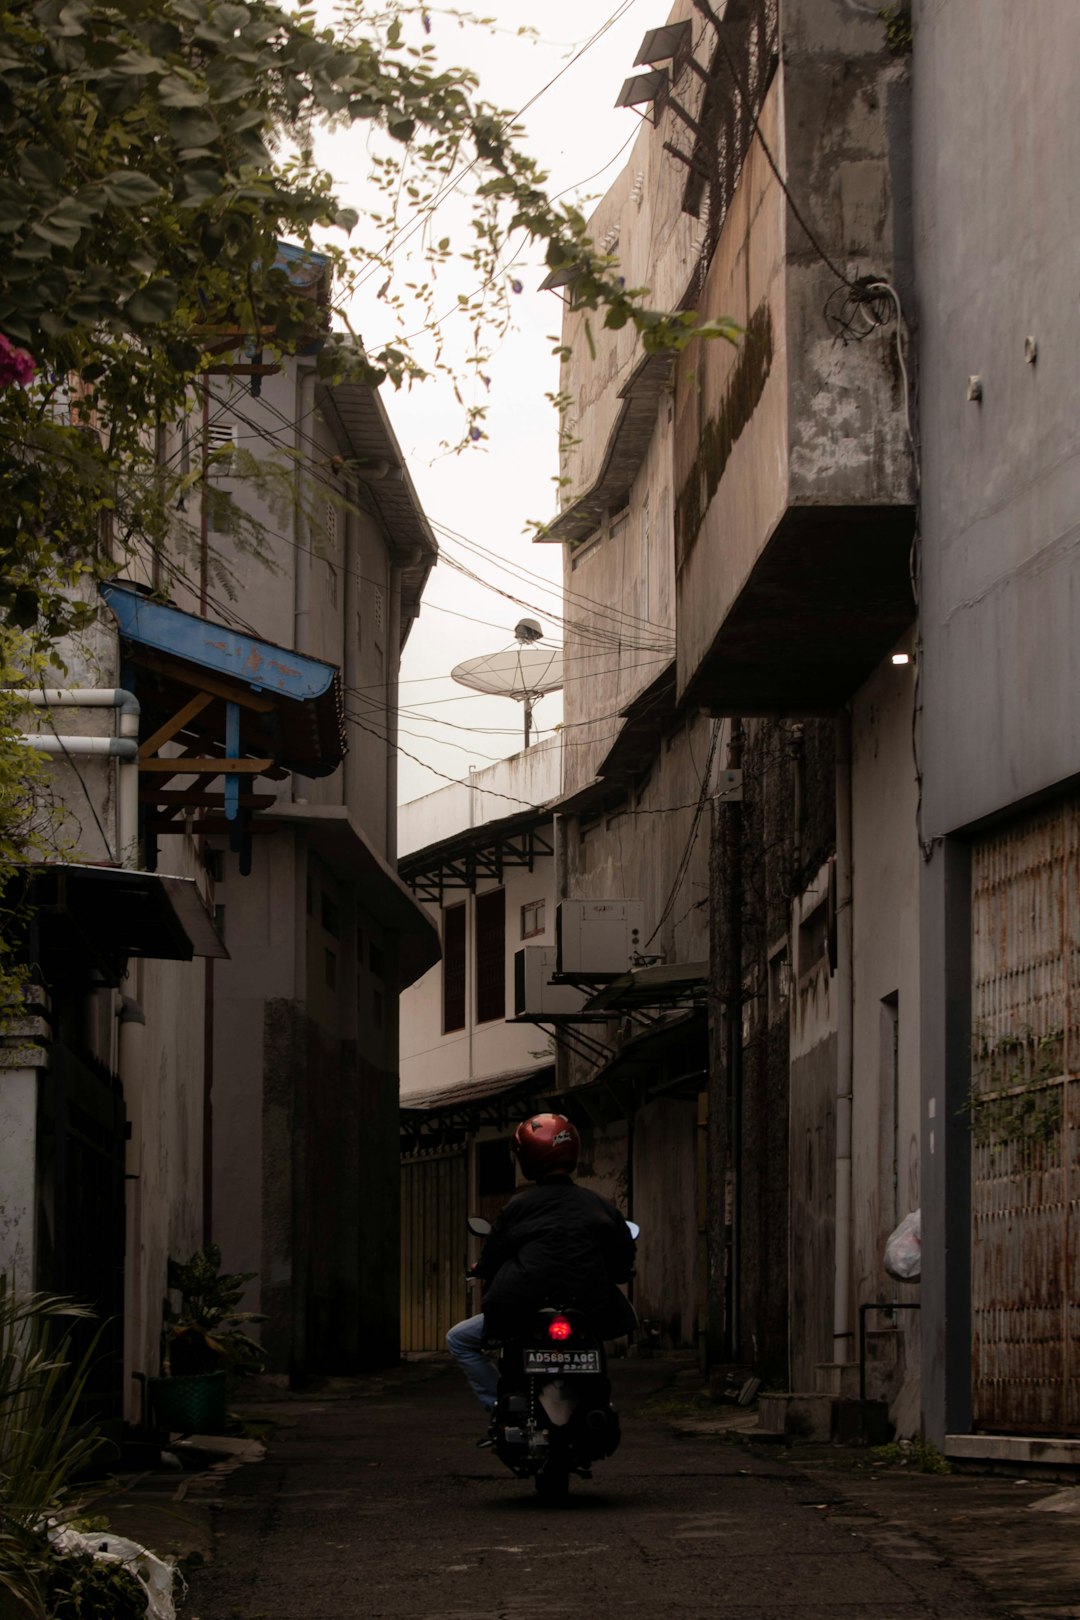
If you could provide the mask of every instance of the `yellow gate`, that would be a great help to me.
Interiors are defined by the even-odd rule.
[[[454,1323],[470,1313],[464,1276],[467,1259],[467,1154],[463,1148],[403,1159],[401,1169],[402,1222],[401,1261],[401,1345],[403,1353],[443,1350],[446,1331]]]

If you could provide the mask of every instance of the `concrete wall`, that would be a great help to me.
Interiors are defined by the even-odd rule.
[[[565,547],[564,590],[574,623],[567,626],[565,662],[567,681],[564,691],[564,785],[569,794],[591,781],[621,728],[620,713],[661,674],[674,655],[674,568],[672,542],[672,422],[667,400],[662,401],[653,435],[632,486],[625,517],[613,523],[610,512],[602,535],[581,545]]]
[[[563,738],[557,735],[472,774],[467,782],[451,784],[400,806],[398,814],[398,852],[401,858],[467,829],[517,813],[531,805],[540,806],[556,798],[562,789]]]
[[[708,816],[701,818],[691,847],[690,840],[714,734],[720,724],[699,713],[680,717],[658,747],[651,764],[622,802],[613,803],[610,810],[583,814],[568,822],[566,854],[568,894],[587,899],[636,899],[645,902],[646,951],[665,954],[669,962],[701,961],[708,957]],[[688,863],[672,905],[672,888],[689,845]],[[725,753],[722,733],[714,753],[714,771],[720,767]],[[590,699],[584,692],[574,699],[583,709]]]
[[[211,468],[212,513],[226,496],[241,517],[229,519],[208,534],[209,579],[208,616],[249,624],[268,640],[339,665],[346,690],[347,757],[342,770],[318,781],[297,775],[276,790],[300,803],[362,806],[358,819],[379,848],[387,848],[394,817],[384,785],[390,778],[395,723],[387,709],[398,649],[392,647],[394,578],[387,543],[364,488],[341,474],[339,446],[314,404],[315,367],[287,360],[278,375],[264,378],[260,396],[254,399],[245,383],[212,378],[211,429],[235,432],[233,460]],[[172,542],[175,555],[156,577],[180,609],[199,612],[200,496],[196,488]],[[189,455],[197,467],[202,424],[200,413],[190,420]],[[179,454],[180,433],[171,448]]]
[[[644,121],[626,165],[588,221],[593,242],[608,246],[629,286],[649,288],[649,304],[662,310],[679,307],[694,271],[701,226],[681,209],[686,171],[664,154],[663,141],[685,137],[685,127],[669,109],[656,127]],[[566,482],[560,495],[564,508],[595,481],[621,404],[619,392],[641,355],[637,334],[629,325],[616,333],[606,328],[595,315],[570,314],[564,322],[563,337],[571,352],[562,369],[560,388],[574,400],[565,425],[567,438],[561,459],[561,473]],[[701,100],[701,87],[696,77],[687,72],[681,92],[692,115]],[[670,21],[699,17],[690,0],[679,0],[670,13]],[[584,332],[588,318],[592,345]]]
[[[160,1372],[162,1307],[166,1292],[168,1258],[185,1260],[203,1244],[203,1150],[206,963],[198,959],[188,964],[145,960],[132,964],[122,990],[128,1001],[122,1004],[117,1057],[131,1133],[127,1149],[127,1230],[125,1318],[126,1414],[135,1423],[141,1419],[141,1391],[129,1378],[135,1371],[154,1377]]]
[[[685,691],[784,513],[792,509],[903,504],[912,496],[902,383],[895,352],[895,321],[859,342],[840,343],[825,311],[838,280],[796,221],[758,140],[750,144],[698,304],[707,317],[731,316],[746,332],[737,348],[720,342],[690,346],[679,361],[676,383],[676,556],[679,598],[679,690]],[[781,9],[781,62],[759,117],[760,129],[817,241],[849,278],[872,273],[896,283],[902,295],[908,289],[906,63],[885,50],[883,23],[836,0],[795,0]]]
[[[1071,114],[1076,88],[1073,55],[1061,45],[1072,36],[1076,15],[1067,0],[1019,9],[1003,0],[963,0],[952,6],[915,5],[915,191],[920,320],[920,411],[923,447],[923,689],[924,810],[926,835],[939,837],[1080,771],[1080,741],[1074,721],[1080,670],[1077,567],[1080,455],[1074,427],[1080,384],[1072,359],[1080,342],[1080,303],[1062,292],[1071,282],[1080,227],[1080,130]],[[968,377],[983,378],[982,403],[967,401]],[[1025,361],[1025,339],[1037,340],[1037,360]],[[944,154],[963,151],[964,163],[949,163]]]
[[[914,172],[922,455],[922,695],[923,835],[933,849],[922,876],[922,1194],[924,1217],[924,1407],[927,1432],[940,1444],[946,1431],[965,1432],[970,1422],[969,1260],[970,1148],[963,1103],[970,1083],[970,911],[967,847],[955,834],[1080,774],[1075,695],[1080,686],[1077,567],[1080,455],[1075,430],[1080,384],[1073,361],[1080,339],[1080,306],[1073,295],[1080,214],[1080,129],[1075,118],[1074,9],[1064,0],[1019,9],[1003,0],[963,0],[947,7],[916,0],[914,22]],[[982,401],[967,398],[971,376],[982,377]],[[1034,362],[1024,356],[1029,336],[1038,346]]]

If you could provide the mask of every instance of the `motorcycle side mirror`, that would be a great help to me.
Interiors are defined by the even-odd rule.
[[[492,1229],[491,1223],[481,1217],[475,1216],[469,1216],[467,1222],[468,1231],[474,1235],[480,1237],[487,1237]]]
[[[641,1226],[629,1219],[626,1223],[632,1238],[636,1242],[640,1234]]]

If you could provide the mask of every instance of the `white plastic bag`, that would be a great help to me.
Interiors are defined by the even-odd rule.
[[[917,1210],[905,1216],[887,1240],[884,1259],[885,1270],[894,1279],[905,1282],[919,1280],[921,1273],[921,1210]]]
[[[49,1538],[54,1547],[61,1553],[84,1554],[105,1561],[121,1563],[145,1590],[147,1597],[147,1620],[175,1620],[176,1612],[173,1594],[174,1581],[179,1579],[172,1565],[131,1540],[108,1532],[83,1532],[63,1524],[57,1524],[50,1529]]]

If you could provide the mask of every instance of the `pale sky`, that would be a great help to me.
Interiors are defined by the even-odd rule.
[[[549,351],[563,311],[556,295],[536,290],[545,273],[538,248],[513,264],[524,290],[514,302],[517,327],[492,361],[486,446],[458,456],[442,453],[440,443],[457,438],[463,418],[448,388],[433,381],[405,393],[384,388],[384,397],[417,489],[444,555],[432,575],[402,663],[399,780],[401,802],[438,789],[444,779],[408,757],[410,752],[455,780],[522,747],[522,707],[513,701],[470,694],[449,679],[449,669],[465,659],[513,645],[513,628],[522,616],[540,619],[548,643],[561,644],[561,631],[546,614],[559,601],[551,586],[507,572],[515,567],[554,583],[561,578],[561,547],[534,544],[523,531],[529,519],[548,519],[556,510],[557,418],[543,395],[557,388],[557,366]],[[534,13],[514,0],[491,0],[477,10],[495,20],[495,32],[461,25],[433,6],[431,40],[442,68],[465,62],[479,75],[481,96],[514,111],[542,92],[522,120],[528,134],[523,144],[549,173],[548,192],[599,198],[625,165],[640,124],[636,113],[612,105],[647,29],[666,21],[669,0],[551,0]],[[328,143],[325,159],[350,203],[362,196],[369,163],[362,138],[344,135]],[[394,330],[370,297],[356,302],[351,317],[371,348]],[[440,207],[437,230],[454,238],[468,221],[460,205],[451,200]],[[520,605],[466,579],[449,565],[452,557],[529,606]],[[561,697],[550,694],[536,708],[541,735],[561,718]],[[447,275],[445,310],[470,283]],[[479,556],[444,529],[454,531],[506,563]],[[539,41],[516,36],[522,22],[539,27]],[[570,60],[611,19],[611,25],[579,58]],[[443,329],[449,339],[460,318],[452,314]]]

